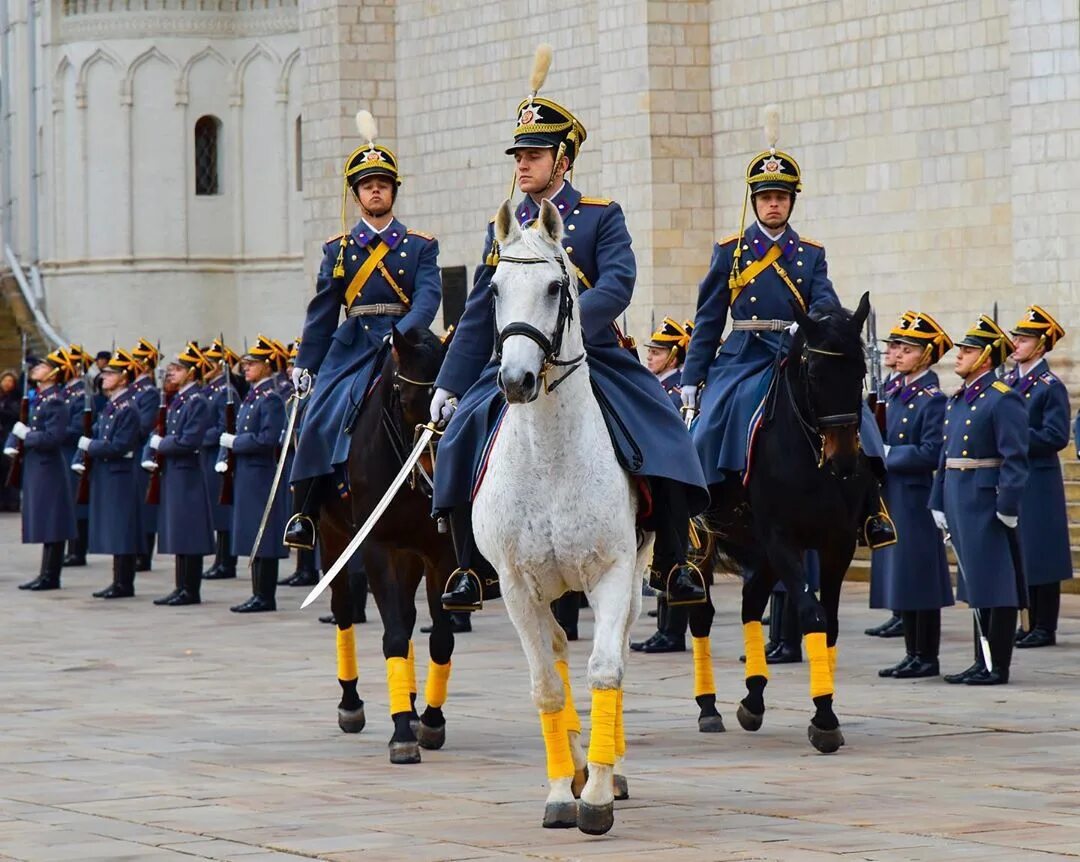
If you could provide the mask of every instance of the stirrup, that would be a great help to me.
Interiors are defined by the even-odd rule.
[[[475,612],[483,609],[483,585],[477,573],[472,568],[458,568],[452,572],[448,578],[441,599],[444,610],[452,612]],[[465,582],[475,588],[476,601],[463,601],[457,600],[457,595],[467,588],[457,588],[456,583],[462,577],[469,579]]]
[[[862,533],[866,546],[872,550],[883,548],[898,543],[898,538],[895,525],[887,511],[883,508],[881,512],[868,516],[863,526]]]
[[[708,591],[706,588],[703,575],[697,565],[692,562],[688,561],[684,563],[678,563],[673,566],[669,572],[665,580],[665,593],[667,597],[667,603],[669,607],[685,606],[698,604],[702,604],[708,601]],[[672,579],[676,572],[684,567],[697,576],[703,595],[702,599],[686,600],[673,600],[670,587]]]
[[[282,540],[283,544],[291,548],[301,550],[314,550],[316,538],[316,529],[314,519],[302,512],[293,514],[289,519],[285,527]],[[295,530],[297,535],[290,539],[290,532]]]

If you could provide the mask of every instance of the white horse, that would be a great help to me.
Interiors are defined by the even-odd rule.
[[[564,226],[556,207],[544,200],[535,226],[520,229],[508,200],[501,206],[494,224],[501,258],[492,280],[500,366],[499,384],[509,404],[490,453],[485,477],[474,500],[473,523],[478,548],[498,571],[504,600],[529,662],[533,699],[540,712],[550,787],[543,820],[544,827],[578,827],[587,834],[603,834],[613,826],[614,797],[627,798],[621,763],[625,749],[622,719],[622,689],[630,626],[640,612],[642,574],[651,556],[652,534],[639,543],[636,522],[637,498],[629,478],[618,462],[601,411],[591,387],[580,324],[574,314],[578,293],[575,272],[560,244]],[[592,704],[587,781],[584,786],[586,758],[580,747],[580,722],[570,693],[566,637],[551,612],[549,604],[569,590],[585,591],[595,615],[593,650],[586,669]]]

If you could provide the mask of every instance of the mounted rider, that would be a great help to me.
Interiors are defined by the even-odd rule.
[[[756,155],[747,166],[742,224],[745,220],[747,198],[752,203],[756,221],[748,227],[715,245],[709,270],[700,286],[694,332],[682,374],[682,400],[685,411],[700,413],[692,432],[710,486],[732,478],[741,479],[747,468],[749,427],[789,346],[796,327],[791,318],[794,302],[808,314],[840,304],[829,278],[824,246],[797,233],[788,222],[802,184],[800,166],[790,154],[775,149],[779,133],[778,108],[769,105],[766,109],[766,135],[770,148]],[[895,533],[877,498],[868,502],[863,537],[872,548],[895,542]],[[882,464],[885,457],[880,434],[868,409],[864,409],[860,431],[864,452]],[[725,342],[721,339],[730,314],[733,329]]]
[[[571,111],[549,99],[536,97],[550,62],[543,50],[537,52],[530,97],[519,103],[513,143],[505,152],[515,157],[517,187],[527,195],[513,211],[522,226],[533,223],[545,198],[557,208],[565,226],[563,246],[576,272],[580,290],[579,307],[590,377],[619,459],[627,472],[646,480],[652,512],[648,527],[657,533],[651,580],[667,591],[673,604],[705,601],[705,591],[700,573],[687,563],[688,519],[707,505],[707,494],[692,443],[668,395],[636,357],[615,322],[631,302],[637,267],[621,207],[611,200],[583,196],[567,179],[586,139],[585,127]],[[492,220],[488,227],[483,256],[462,317],[437,381],[431,416],[434,422],[450,422],[439,447],[433,503],[436,513],[450,511],[459,568],[449,578],[442,603],[450,610],[474,611],[482,607],[482,599],[499,596],[497,576],[475,547],[472,531],[471,506],[489,446],[507,404],[497,384],[499,361],[493,358],[495,327],[491,280],[500,259]]]
[[[392,327],[402,332],[431,326],[441,300],[441,280],[437,262],[438,244],[434,237],[406,227],[392,213],[401,181],[397,158],[389,148],[375,143],[376,127],[370,113],[362,111],[357,114],[357,127],[366,143],[353,151],[345,161],[342,198],[342,232],[326,241],[314,297],[310,301],[292,376],[296,391],[302,398],[311,393],[291,472],[295,512],[286,529],[284,543],[295,548],[314,548],[317,538],[317,517],[321,504],[332,490],[344,497],[349,492],[345,467],[352,428],[373,378],[381,366]],[[350,193],[359,206],[363,217],[350,231],[345,225],[346,205]],[[339,326],[342,306],[347,314]]]

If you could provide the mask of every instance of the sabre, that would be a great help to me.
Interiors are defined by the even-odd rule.
[[[1016,528],[1010,528],[1006,527],[1007,537],[1010,553],[1014,567],[1014,574],[1018,598],[1021,627],[1024,631],[1031,631],[1031,626],[1028,595],[1028,589],[1021,551],[1016,533]]]
[[[972,608],[977,635],[979,640],[980,648],[987,671],[993,671],[993,666],[989,642],[983,631],[978,609]],[[951,533],[947,530],[943,530],[943,538],[945,543],[953,548],[960,576],[966,578],[958,550],[951,538]]]
[[[392,481],[383,497],[339,557],[303,601],[301,609],[308,607],[326,588],[346,565],[394,499],[397,492],[409,476],[414,466],[424,452],[437,430],[431,425],[426,425],[418,438],[413,450],[405,459],[398,473]]]
[[[259,527],[249,559],[249,568],[253,568],[256,552],[259,547],[267,525],[284,468],[292,438],[300,404],[305,396],[294,394],[289,399],[291,405],[284,440],[275,473]]]
[[[698,412],[695,406],[682,406],[679,410],[683,413],[683,417],[686,428],[690,430]]]

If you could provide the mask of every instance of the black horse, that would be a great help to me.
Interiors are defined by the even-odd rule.
[[[766,397],[750,455],[751,464],[745,483],[733,479],[710,488],[712,503],[705,522],[720,551],[746,573],[742,601],[747,693],[736,714],[743,729],[754,732],[761,727],[765,709],[763,693],[768,677],[761,618],[776,581],[782,581],[803,633],[810,666],[810,691],[816,710],[808,729],[809,740],[821,753],[835,752],[844,742],[833,707],[838,605],[842,583],[853,555],[867,499],[873,494],[877,480],[858,442],[866,366],[861,330],[870,308],[867,292],[854,313],[837,307],[809,316],[796,306],[793,314],[799,326],[787,357],[780,363]],[[805,583],[802,553],[814,549],[820,558],[821,602]],[[690,609],[690,630],[696,636],[711,623],[712,603]],[[712,704],[698,699],[705,719]]]
[[[420,763],[420,746],[435,750],[445,744],[444,704],[454,642],[449,613],[443,609],[440,597],[445,573],[455,568],[456,560],[449,534],[440,533],[430,514],[432,458],[426,454],[361,547],[371,591],[384,624],[383,646],[394,731],[389,745],[391,763]],[[338,558],[352,537],[384,495],[413,446],[415,427],[427,422],[434,383],[447,347],[427,329],[400,334],[396,330],[377,377],[370,385],[352,431],[348,470],[350,484],[348,498],[336,497],[322,508],[321,555],[328,564]],[[357,671],[352,624],[353,604],[348,577],[338,576],[331,584],[331,606],[337,627],[339,680],[343,693],[338,709],[339,725],[344,732],[359,732],[365,725],[364,705],[357,692]],[[416,682],[411,638],[416,622],[415,592],[426,574],[428,606],[434,623],[429,639],[430,662],[425,693],[426,708],[420,717],[415,710]]]

